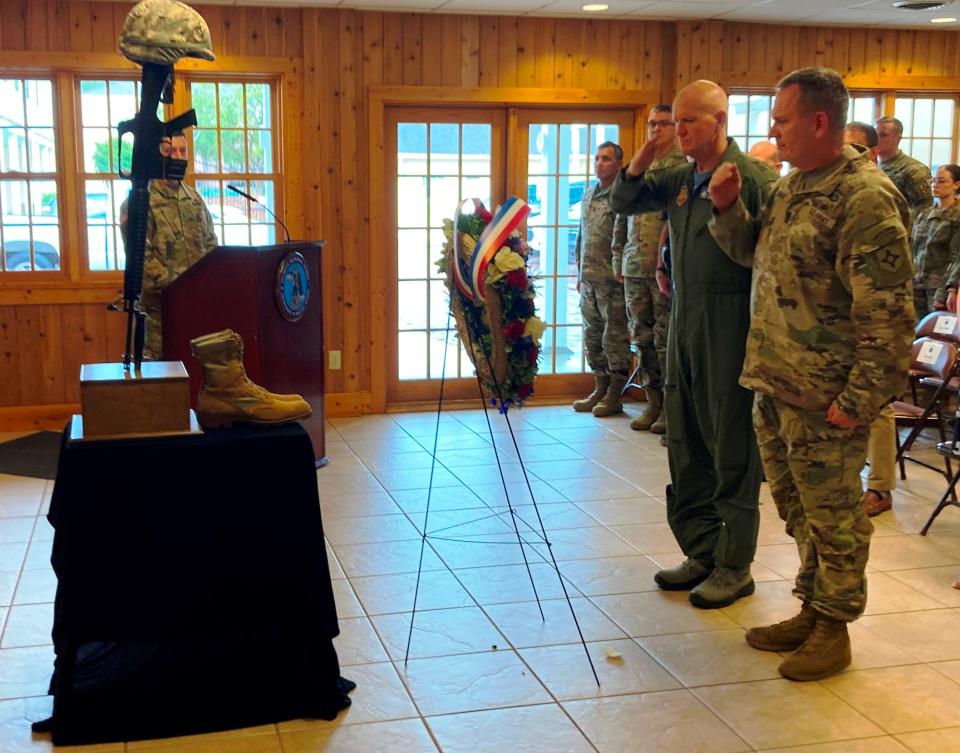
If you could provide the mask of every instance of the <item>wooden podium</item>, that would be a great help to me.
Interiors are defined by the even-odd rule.
[[[180,360],[185,364],[190,377],[191,401],[194,406],[203,377],[202,368],[190,352],[190,339],[224,329],[235,330],[244,339],[244,363],[250,379],[273,393],[300,393],[313,407],[312,417],[302,422],[312,441],[317,466],[326,464],[324,432],[325,421],[321,257],[324,241],[295,241],[269,246],[218,246],[166,288],[162,297],[163,343],[164,360]]]

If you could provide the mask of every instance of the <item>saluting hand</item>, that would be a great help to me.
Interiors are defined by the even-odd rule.
[[[828,422],[842,429],[851,429],[857,426],[861,423],[859,419],[849,415],[843,411],[834,403],[828,408],[827,418]]]
[[[725,162],[716,169],[711,178],[708,189],[712,202],[719,212],[725,211],[735,204],[739,196],[742,184],[742,179],[736,164],[729,162]]]

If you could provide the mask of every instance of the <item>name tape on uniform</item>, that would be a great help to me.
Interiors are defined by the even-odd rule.
[[[956,331],[957,320],[957,316],[942,316],[937,319],[934,328],[934,333],[941,334],[952,334]]]
[[[922,363],[932,365],[936,363],[944,347],[944,343],[936,342],[928,342],[923,345],[916,359],[918,363]]]

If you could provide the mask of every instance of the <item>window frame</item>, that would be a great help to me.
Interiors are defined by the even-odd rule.
[[[950,133],[950,139],[951,145],[949,162],[940,164],[957,163],[960,146],[960,91],[922,91],[898,89],[883,92],[884,101],[883,108],[884,115],[895,116],[896,99],[903,99],[920,100],[953,99],[953,122]],[[912,140],[916,138],[931,142],[938,137],[933,136],[927,137],[916,137],[912,136],[903,136]],[[934,166],[924,162],[932,171]],[[911,152],[904,151],[909,155]]]

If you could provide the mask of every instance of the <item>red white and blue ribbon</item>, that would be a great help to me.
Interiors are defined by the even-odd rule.
[[[470,284],[476,296],[485,301],[485,292],[484,277],[487,266],[510,235],[529,214],[529,206],[522,200],[513,195],[498,210],[479,238],[470,265]]]

